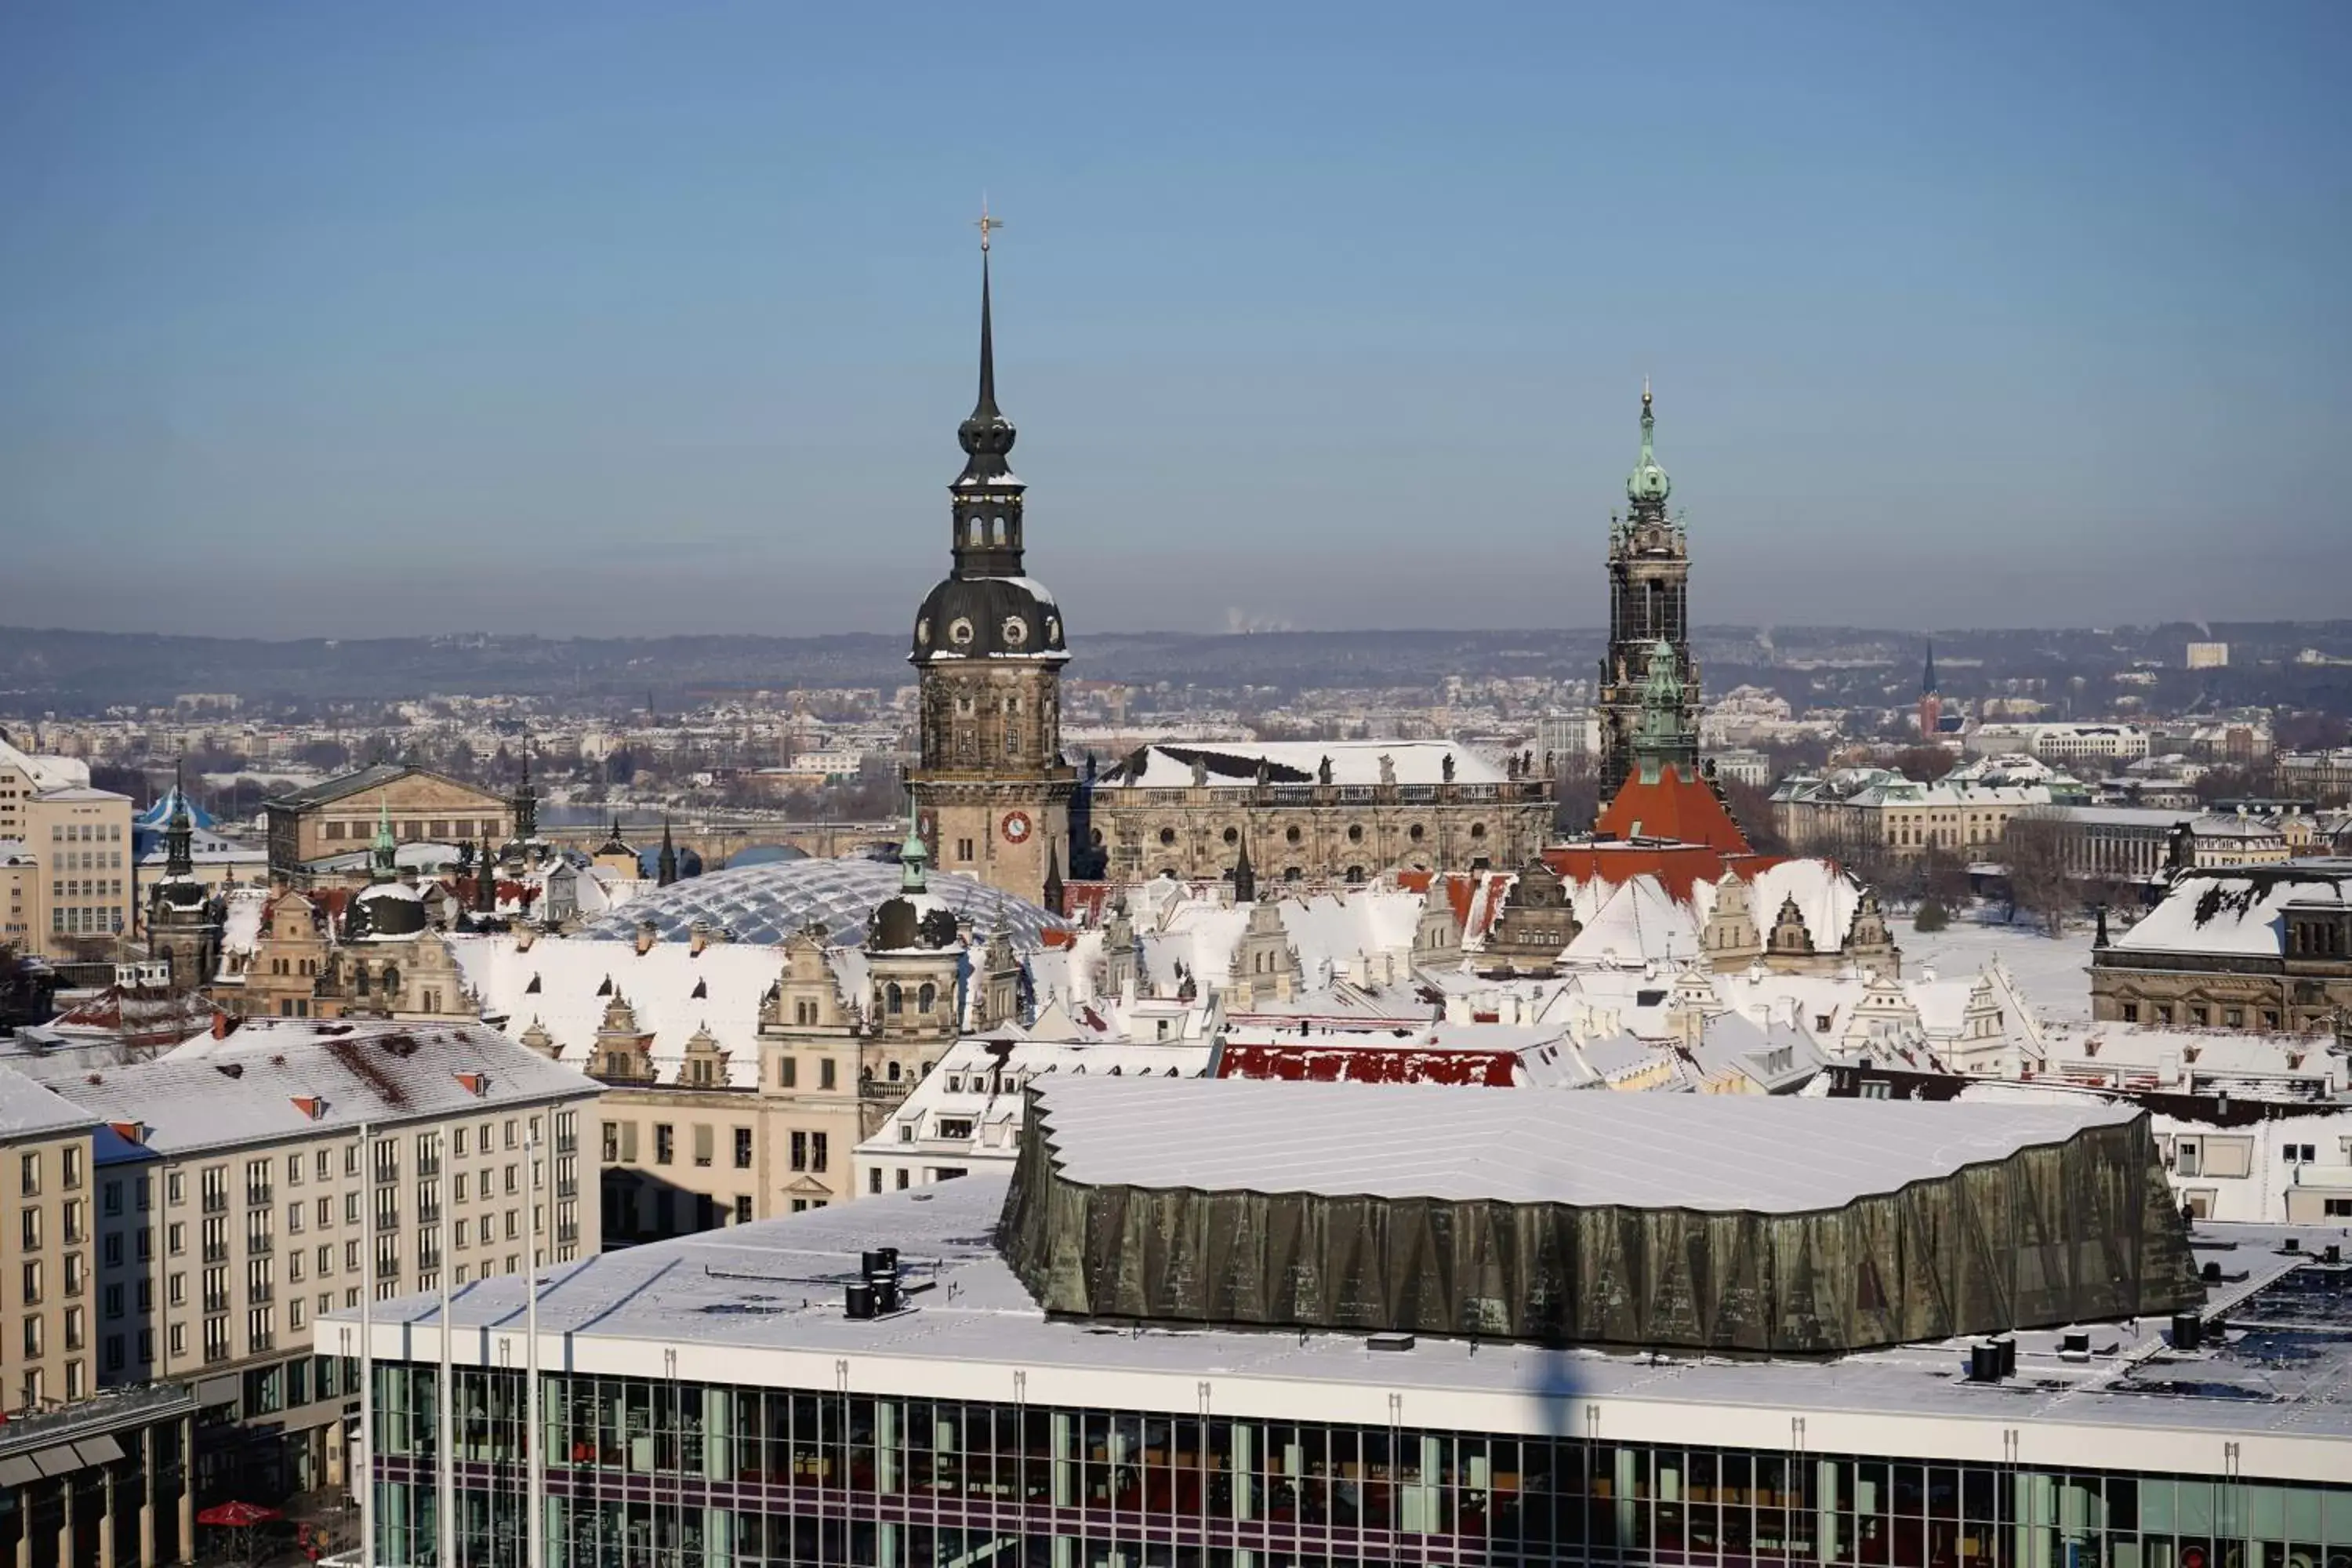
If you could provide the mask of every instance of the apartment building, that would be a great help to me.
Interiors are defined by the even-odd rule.
[[[0,1181],[12,1200],[0,1251],[0,1410],[21,1414],[86,1395],[95,1387],[90,1357],[91,1266],[90,1205],[93,1115],[23,1074],[0,1065]]]
[[[86,767],[65,759],[31,757],[0,742],[0,944],[56,957],[81,957],[110,945],[131,924],[136,892],[131,847],[131,803],[129,797],[88,786]]]
[[[479,1026],[255,1020],[146,1061],[125,1060],[94,1069],[86,1052],[16,1062],[98,1125],[92,1150],[99,1252],[77,1342],[99,1384],[189,1382],[215,1434],[200,1458],[207,1484],[304,1489],[341,1479],[345,1419],[359,1391],[348,1359],[311,1342],[313,1319],[337,1306],[439,1288],[445,1266],[454,1286],[597,1250],[596,1183],[581,1175],[581,1123],[600,1091],[597,1084]]]

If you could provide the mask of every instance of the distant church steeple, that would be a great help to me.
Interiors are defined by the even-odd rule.
[[[1934,741],[1940,732],[1941,701],[1933,653],[1932,638],[1926,643],[1926,652],[1918,709],[1918,724],[1922,741]]]
[[[664,821],[662,839],[656,860],[656,886],[667,887],[675,884],[678,879],[678,858],[674,843],[670,820],[666,815]]]

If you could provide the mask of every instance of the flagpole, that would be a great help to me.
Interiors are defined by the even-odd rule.
[[[441,1169],[432,1189],[437,1196],[437,1237],[439,1255],[436,1269],[439,1290],[439,1371],[436,1443],[437,1532],[437,1568],[455,1568],[457,1553],[454,1434],[454,1394],[453,1335],[451,1319],[451,1254],[449,1245],[450,1207],[444,1186],[449,1178],[446,1169],[446,1131],[436,1133],[435,1146]]]
[[[526,1406],[525,1461],[526,1465],[526,1568],[544,1568],[544,1467],[538,1310],[541,1188],[541,1143],[534,1137],[526,1147],[530,1169],[530,1228],[527,1285]]]
[[[359,1453],[355,1460],[347,1453],[347,1469],[356,1463],[360,1468],[357,1490],[361,1519],[362,1568],[375,1568],[375,1506],[373,1466],[374,1434],[373,1361],[372,1341],[373,1262],[366,1264],[361,1294],[361,1405]],[[362,1181],[366,1180],[373,1149],[369,1124],[363,1121],[360,1128],[360,1166]]]

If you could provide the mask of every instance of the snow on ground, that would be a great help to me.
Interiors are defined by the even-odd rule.
[[[2085,1023],[2090,1016],[2089,970],[2094,931],[2089,922],[2074,922],[2058,938],[2042,935],[2037,928],[1981,922],[1976,911],[1956,910],[1948,930],[1931,934],[1915,931],[1907,919],[1894,921],[1904,976],[1915,979],[1931,966],[1942,979],[1975,974],[1998,954],[2044,1023]]]

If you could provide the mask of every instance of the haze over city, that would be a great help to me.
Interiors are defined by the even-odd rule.
[[[1601,559],[1645,374],[1696,554],[1692,612],[1700,621],[1988,626],[2315,616],[2343,609],[2340,574],[2307,567],[2345,538],[2352,392],[2341,279],[2352,142],[2342,84],[2348,13],[2326,3],[2254,6],[1738,5],[1135,12],[1081,7],[28,5],[0,17],[0,528],[14,578],[45,585],[17,625],[216,632],[230,604],[247,635],[903,631],[911,584],[934,569],[971,384],[979,205],[1007,218],[996,274],[1001,391],[1032,490],[1031,560],[1075,605],[1073,643],[1091,629],[1599,625]]]

